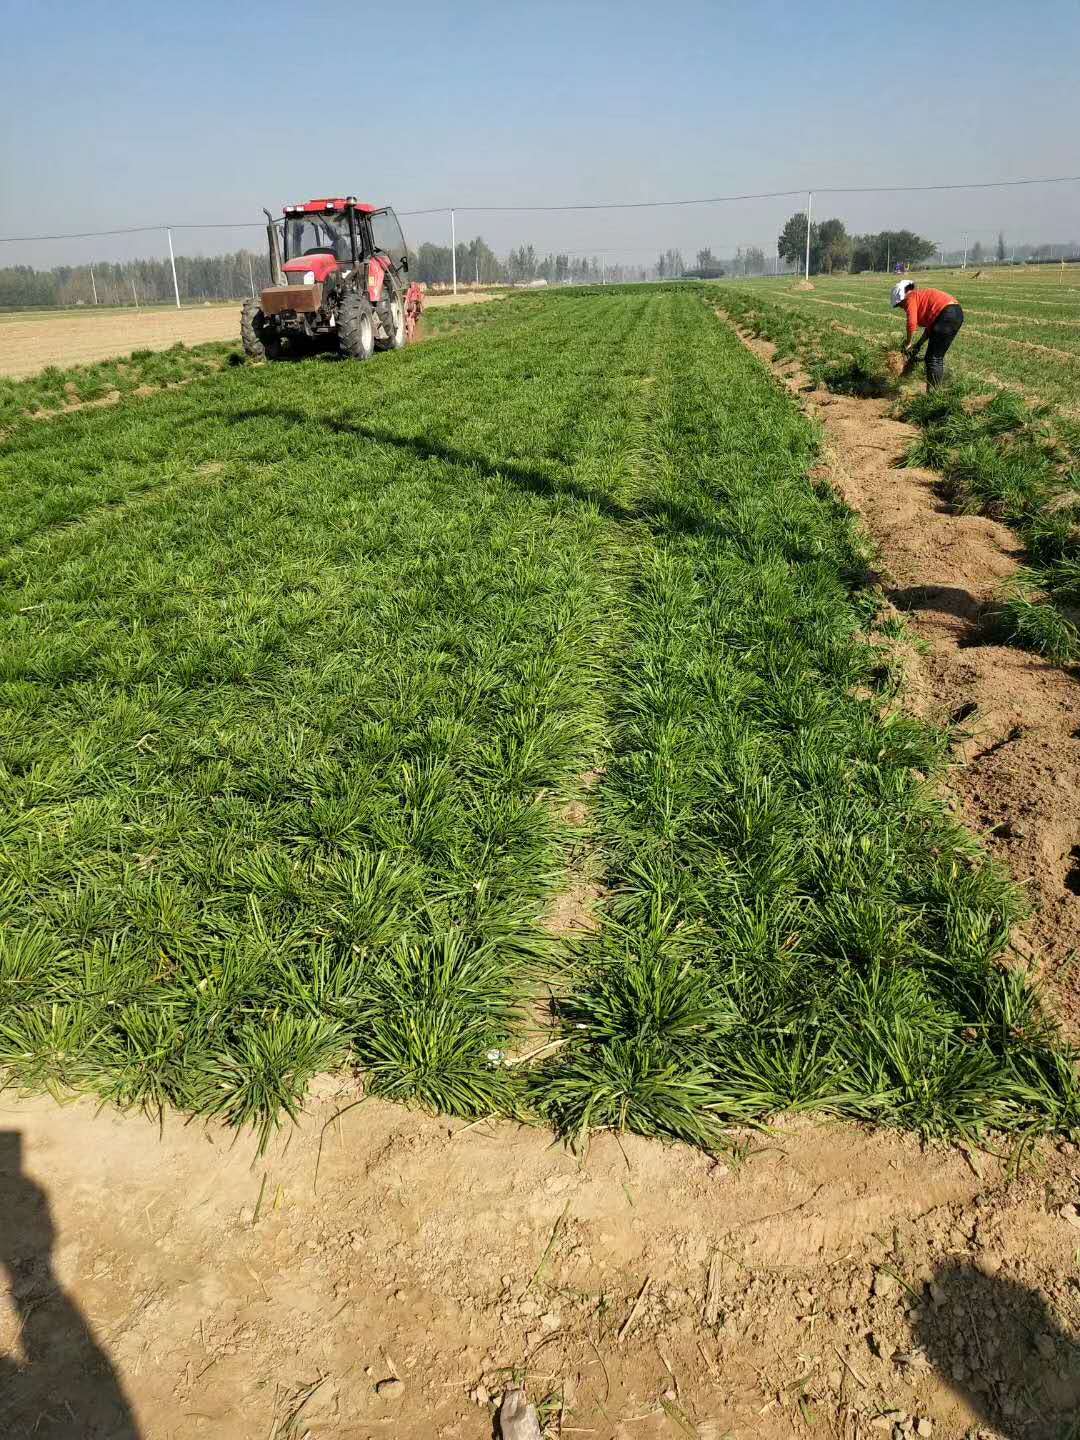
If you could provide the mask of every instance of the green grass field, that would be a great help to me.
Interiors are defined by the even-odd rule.
[[[956,296],[965,311],[965,326],[949,357],[949,367],[970,384],[992,391],[1003,387],[1018,391],[1037,403],[1049,402],[1066,414],[1080,418],[1080,267],[1045,266],[913,272],[916,282],[944,290]],[[789,281],[737,282],[742,287],[843,334],[851,332],[874,343],[903,337],[903,317],[889,308],[889,295],[895,275],[813,276],[814,291],[797,292]]]
[[[339,1064],[358,1066],[368,1089],[460,1115],[510,1114],[550,1121],[563,1133],[619,1125],[715,1147],[728,1126],[796,1107],[852,1115],[932,1133],[1070,1129],[1078,1122],[1074,1067],[1022,974],[1002,965],[1020,902],[1008,879],[943,809],[927,779],[947,761],[950,736],[902,715],[854,518],[811,474],[817,438],[792,401],[713,314],[715,292],[687,285],[551,293],[438,314],[433,341],[361,366],[324,361],[216,370],[178,389],[40,423],[17,419],[3,447],[0,682],[0,1064],[14,1085],[89,1089],[116,1103],[175,1108],[268,1128],[298,1106],[313,1074]],[[584,850],[605,894],[596,933],[570,944],[551,935],[543,920]],[[552,991],[555,1045],[526,1065],[505,1062],[535,1044],[538,1003]]]

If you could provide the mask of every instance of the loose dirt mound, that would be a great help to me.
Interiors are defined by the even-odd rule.
[[[964,820],[1027,887],[1035,912],[1017,939],[1022,957],[1039,967],[1065,1023],[1074,1035],[1080,1033],[1080,986],[1068,966],[1080,944],[1080,689],[1074,676],[1020,649],[982,643],[981,616],[1020,563],[1019,541],[1013,531],[989,518],[953,514],[937,499],[932,472],[896,467],[918,431],[890,417],[890,402],[848,398],[811,390],[800,367],[788,362],[778,370],[826,431],[831,479],[852,506],[860,511],[879,548],[884,592],[929,649],[924,658],[913,657],[911,702],[944,721],[959,723],[962,732],[948,784]],[[743,339],[768,364],[775,348],[767,341]]]
[[[491,1403],[511,1377],[524,1375],[533,1398],[551,1397],[549,1434],[628,1440],[686,1435],[784,1440],[804,1432],[863,1438],[928,1419],[936,1437],[959,1437],[984,1416],[1014,1413],[1001,1435],[1048,1440],[1050,1420],[1080,1397],[1067,1343],[1068,1273],[1077,1238],[1068,1156],[1051,1153],[1039,1176],[1005,1188],[997,1164],[885,1134],[791,1122],[749,1141],[737,1165],[635,1139],[600,1138],[580,1160],[537,1131],[451,1125],[341,1091],[314,1101],[310,1115],[260,1160],[219,1130],[170,1124],[161,1139],[149,1121],[41,1100],[5,1103],[4,1128],[22,1139],[0,1147],[0,1253],[11,1287],[0,1311],[0,1434],[54,1440],[90,1435],[267,1440],[267,1436],[491,1440]]]

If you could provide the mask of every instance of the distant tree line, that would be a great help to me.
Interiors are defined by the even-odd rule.
[[[915,265],[935,254],[935,243],[907,230],[885,230],[871,234],[849,235],[844,222],[837,217],[810,224],[810,273],[828,273],[836,271],[886,270],[897,263]],[[807,214],[799,211],[787,220],[778,238],[778,251],[781,258],[798,267],[805,264],[807,239]]]
[[[738,249],[732,258],[720,259],[708,245],[697,252],[694,265],[688,267],[679,248],[668,248],[649,264],[609,263],[604,257],[556,252],[540,255],[532,244],[523,244],[501,257],[479,236],[456,246],[456,269],[458,284],[571,284],[758,275],[768,274],[775,264],[758,245]],[[121,263],[104,261],[82,266],[61,266],[45,271],[23,265],[0,268],[0,309],[101,304],[118,305],[171,303],[174,298],[172,271],[168,259],[141,259]],[[915,266],[935,254],[934,244],[906,229],[850,236],[843,221],[833,217],[810,226],[810,272],[885,270],[899,262]],[[177,281],[183,302],[238,300],[270,283],[267,253],[244,250],[211,257],[176,256]],[[968,263],[1007,262],[1012,255],[1025,262],[1077,257],[1077,245],[1026,244],[1009,247],[1000,233],[995,247],[985,247],[977,240],[968,251]],[[410,276],[427,285],[450,285],[454,271],[451,248],[426,241],[410,252]],[[802,212],[789,217],[778,239],[778,256],[789,266],[801,270],[805,260],[806,214]]]
[[[697,252],[694,267],[684,272],[689,278],[710,279],[721,278],[728,275],[739,277],[761,276],[766,273],[766,259],[764,251],[758,246],[739,247],[734,256],[726,260],[716,256],[710,247],[706,246]]]
[[[96,303],[110,305],[157,304],[172,302],[175,294],[169,260],[142,259],[121,263],[104,261],[82,266],[59,266],[43,272],[24,265],[0,269],[0,308],[19,308],[37,306],[68,306]],[[268,255],[243,250],[214,257],[176,257],[177,281],[182,298],[191,302],[238,299],[270,283]]]
[[[175,297],[169,260],[141,259],[122,263],[101,261],[79,266],[59,266],[44,272],[25,265],[0,268],[0,308],[16,308],[87,305],[169,304]],[[500,258],[480,236],[455,247],[458,284],[596,283],[605,278],[609,283],[671,277],[683,274],[682,254],[670,249],[652,265],[608,264],[602,257],[561,253],[538,254],[533,244],[522,245]],[[241,299],[271,283],[267,253],[244,250],[212,257],[176,256],[177,281],[182,301],[193,302]],[[426,285],[450,285],[454,271],[451,247],[425,242],[410,254],[410,276]]]
[[[540,255],[532,244],[522,245],[500,258],[480,236],[467,243],[459,243],[453,256],[450,247],[427,242],[422,243],[415,252],[410,251],[411,277],[426,285],[449,285],[453,279],[455,258],[458,283],[527,285],[542,281],[549,284],[592,283],[605,278],[612,283],[653,278],[657,273],[655,267],[609,264],[599,256],[575,255],[563,252]]]

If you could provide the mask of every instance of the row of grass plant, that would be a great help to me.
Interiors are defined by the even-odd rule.
[[[190,347],[180,342],[164,351],[138,350],[125,357],[69,367],[49,366],[37,374],[23,379],[0,378],[0,427],[10,426],[21,419],[54,414],[113,395],[126,396],[143,387],[160,388],[215,371],[234,358],[239,360],[238,345],[227,342],[208,342]]]
[[[898,413],[923,431],[908,453],[907,463],[939,472],[943,497],[961,513],[979,513],[1004,521],[1017,531],[1026,549],[1026,565],[985,619],[988,635],[1037,651],[1058,664],[1080,660],[1080,430],[1046,405],[1033,405],[1011,390],[988,390],[968,380],[954,381],[926,395],[904,386],[889,363],[897,351],[884,342],[875,345],[755,294],[725,290],[725,308],[742,328],[776,343],[778,359],[795,358],[805,365],[813,381],[839,393],[898,398]]]
[[[16,431],[0,469],[15,512],[0,570],[0,1070],[16,1085],[85,1088],[119,1104],[213,1115],[263,1131],[298,1108],[311,1075],[339,1063],[359,1066],[369,1090],[454,1114],[540,1116],[567,1133],[614,1125],[715,1146],[728,1126],[787,1108],[828,1110],[937,1134],[1072,1127],[1077,1121],[1074,1073],[1023,976],[1001,965],[1019,902],[1007,880],[942,810],[926,778],[946,757],[947,736],[885,707],[854,518],[808,476],[816,456],[808,422],[712,314],[702,289],[676,285],[500,300],[469,331],[360,365],[245,366],[121,410],[87,411]],[[595,769],[598,854],[612,892],[597,937],[574,951],[558,983],[564,1044],[538,1069],[503,1063],[522,1038],[522,1012],[559,958],[542,918],[565,879],[568,803]]]
[[[880,657],[866,635],[865,553],[852,515],[807,477],[815,455],[812,430],[788,397],[702,305],[686,295],[657,298],[653,320],[660,362],[638,507],[649,528],[626,624],[631,640],[620,664],[612,757],[599,798],[612,899],[600,937],[584,946],[560,1004],[566,1043],[533,1080],[534,1104],[565,1133],[615,1126],[716,1146],[727,1127],[789,1110],[828,1112],[938,1135],[985,1136],[988,1130],[1069,1129],[1080,1119],[1076,1074],[1026,977],[1003,963],[1021,901],[1006,875],[946,812],[928,780],[947,761],[948,735],[884,705],[874,690]]]
[[[563,877],[566,802],[601,760],[623,470],[632,451],[651,336],[644,298],[594,311],[586,299],[525,323],[507,301],[493,332],[410,349],[365,366],[304,364],[239,369],[121,410],[88,411],[17,431],[0,465],[21,522],[3,560],[0,676],[0,1065],[13,1084],[88,1089],[118,1104],[210,1114],[263,1130],[297,1107],[311,1075],[343,1061],[362,1066],[369,1088],[455,1114],[519,1113],[517,1073],[500,1063],[552,949],[540,918]],[[68,484],[61,525],[47,499]]]

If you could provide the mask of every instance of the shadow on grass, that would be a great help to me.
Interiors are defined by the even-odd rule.
[[[379,427],[347,420],[331,415],[319,416],[296,410],[281,408],[225,413],[220,417],[232,425],[272,419],[286,425],[320,425],[333,433],[403,450],[422,460],[433,460],[471,470],[487,479],[512,482],[518,488],[545,500],[569,498],[594,507],[601,515],[616,522],[645,524],[655,531],[669,531],[727,542],[738,532],[697,510],[677,505],[655,496],[644,497],[628,506],[606,492],[509,460],[494,460],[477,453],[457,449],[439,442],[399,435]]]

